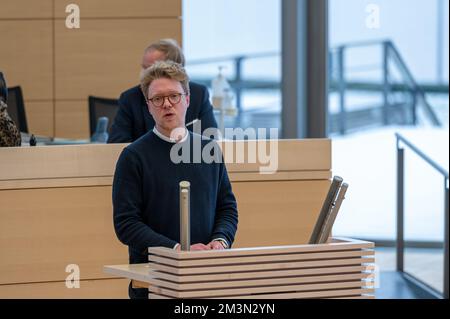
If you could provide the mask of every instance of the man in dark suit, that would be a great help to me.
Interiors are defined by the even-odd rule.
[[[148,110],[147,103],[139,85],[138,85],[122,93],[119,99],[119,109],[112,125],[109,136],[108,143],[125,143],[134,141],[155,127],[155,122]],[[212,106],[209,100],[209,93],[205,86],[190,81],[190,104],[186,114],[186,127],[192,131],[194,122],[200,120],[201,129],[203,131],[208,128],[217,128],[217,123],[214,116]],[[157,61],[166,60],[171,60],[184,66],[185,62],[184,54],[174,39],[164,39],[152,44],[145,49],[141,65],[143,71],[145,70]]]

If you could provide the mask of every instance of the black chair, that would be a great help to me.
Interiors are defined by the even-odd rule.
[[[28,128],[22,90],[20,86],[8,88],[8,92],[7,103],[8,107],[7,109],[8,113],[20,131],[20,132],[29,133]]]
[[[118,101],[117,99],[112,99],[89,96],[88,100],[89,106],[89,111],[90,129],[91,137],[95,132],[98,118],[103,117],[108,117],[108,123],[107,132],[110,133],[110,129],[119,108]]]

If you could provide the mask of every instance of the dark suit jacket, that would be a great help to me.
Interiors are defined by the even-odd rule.
[[[109,136],[108,143],[123,143],[132,142],[154,128],[155,122],[148,110],[147,104],[144,96],[139,86],[136,86],[122,93],[119,99],[119,109],[112,125]],[[190,104],[186,113],[186,124],[196,119],[201,120],[201,128],[202,132],[206,129],[212,127],[217,128],[217,123],[214,116],[212,106],[209,101],[209,94],[206,87],[196,83],[190,82]],[[192,125],[187,128],[192,130]]]

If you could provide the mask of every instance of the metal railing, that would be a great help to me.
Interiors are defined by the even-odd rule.
[[[336,69],[336,79],[332,78],[330,88],[338,93],[339,97],[339,112],[337,115],[337,125],[333,125],[333,121],[329,120],[329,132],[336,130],[342,135],[346,134],[349,128],[349,113],[346,106],[346,95],[348,90],[353,90],[357,89],[362,90],[372,87],[382,92],[383,100],[379,114],[373,115],[374,106],[354,112],[353,120],[356,121],[355,115],[367,118],[366,122],[378,122],[383,125],[387,125],[394,124],[393,117],[400,112],[401,116],[400,124],[405,124],[418,125],[417,107],[422,106],[426,115],[433,126],[441,126],[440,121],[426,99],[425,93],[421,86],[418,85],[402,57],[392,41],[387,40],[382,42],[378,41],[345,44],[338,47],[330,52],[330,75],[334,74],[333,70]],[[382,45],[382,80],[380,84],[354,83],[351,87],[347,77],[346,54],[350,49],[361,48]],[[393,79],[390,66],[394,66],[401,75],[401,81],[396,83]],[[410,98],[400,102],[394,102],[393,94],[401,92]],[[329,119],[333,118],[329,115]]]
[[[418,122],[417,108],[422,107],[425,115],[432,125],[437,126],[442,125],[426,98],[426,93],[448,94],[448,85],[418,85],[395,45],[390,40],[385,41],[376,41],[351,43],[340,46],[330,50],[329,61],[330,93],[337,92],[339,96],[339,112],[335,114],[328,113],[329,133],[347,134],[349,130],[362,128],[371,125],[410,124],[415,126]],[[281,56],[278,52],[265,52],[257,54],[237,55],[188,61],[187,66],[199,66],[197,65],[232,63],[234,76],[229,81],[236,95],[236,106],[239,112],[239,117],[243,114],[255,113],[263,109],[251,111],[243,110],[242,103],[242,95],[244,90],[281,90],[281,82],[271,79],[244,79],[243,66],[246,61],[263,58],[272,58]],[[360,81],[352,81],[348,79],[348,74],[351,68],[345,62],[346,55],[350,49],[368,47],[379,46],[383,48],[382,65],[373,65],[374,69],[382,71],[382,78],[380,82]],[[358,92],[382,92],[382,105],[371,105],[355,110],[349,110],[345,100],[349,91]],[[211,85],[212,77],[192,77],[193,81],[209,86]],[[394,66],[401,75],[401,81],[394,81],[390,66]],[[401,102],[394,100],[397,93],[402,93],[404,98]]]
[[[236,106],[240,114],[242,110],[242,91],[246,89],[280,89],[280,82],[268,80],[267,81],[261,80],[243,80],[243,64],[246,60],[271,57],[278,57],[281,55],[276,52],[266,52],[264,53],[245,55],[238,55],[225,57],[221,57],[198,60],[189,61],[188,65],[200,65],[216,63],[227,61],[232,61],[234,69],[234,78],[230,82],[231,85],[236,95]],[[196,81],[208,86],[210,85],[212,79],[199,79]]]
[[[396,132],[397,164],[397,262],[397,270],[406,276],[405,278],[431,295],[440,298],[449,298],[449,188],[448,184],[449,180],[449,176],[448,171],[444,169],[423,152],[404,137]],[[406,272],[404,268],[404,253],[405,249],[404,228],[404,176],[404,149],[402,145],[406,146],[443,176],[444,195],[444,255],[443,294],[431,287],[421,280]]]

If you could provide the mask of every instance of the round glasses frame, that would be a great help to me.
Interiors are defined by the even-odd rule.
[[[149,98],[148,101],[152,103],[154,106],[159,108],[163,106],[167,97],[169,103],[173,106],[181,101],[181,96],[183,96],[187,94],[179,93],[173,93],[168,95],[162,96],[156,96],[152,98]]]

